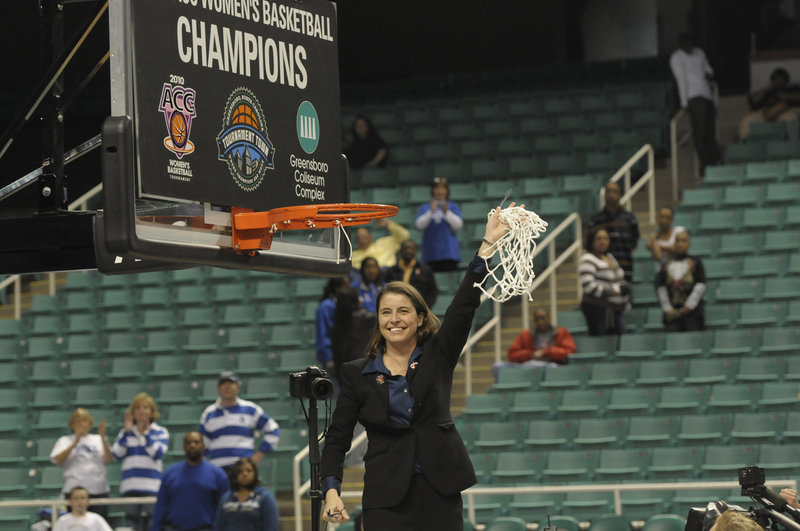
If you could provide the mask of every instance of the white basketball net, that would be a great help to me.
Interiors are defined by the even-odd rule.
[[[546,231],[548,224],[535,213],[520,207],[513,207],[502,210],[500,214],[500,220],[508,224],[510,228],[508,232],[494,243],[491,248],[498,256],[499,262],[495,267],[488,266],[488,258],[485,258],[489,270],[482,282],[473,284],[490,298],[498,302],[504,302],[515,296],[527,294],[529,300],[533,300],[530,289],[535,277],[533,266],[533,254],[536,248],[535,240],[542,233]],[[489,288],[484,287],[490,277],[494,280],[494,284]]]

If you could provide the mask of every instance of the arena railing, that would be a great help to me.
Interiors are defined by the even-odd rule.
[[[52,499],[12,500],[0,501],[0,514],[2,514],[2,510],[6,508],[21,507],[29,507],[36,509],[43,507],[50,507],[52,516],[51,521],[53,528],[59,515],[58,509],[66,505],[66,500],[62,498]],[[92,505],[106,505],[110,506],[115,505],[140,504],[155,504],[157,499],[154,495],[147,497],[130,497],[108,498],[93,498],[91,501]]]

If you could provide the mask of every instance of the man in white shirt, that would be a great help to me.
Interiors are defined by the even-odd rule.
[[[90,500],[88,491],[84,488],[79,486],[70,490],[68,502],[73,512],[62,515],[57,521],[53,531],[112,531],[110,525],[98,514],[88,511]]]
[[[670,66],[678,87],[681,108],[687,109],[690,117],[693,139],[698,158],[700,162],[700,175],[704,175],[705,166],[718,164],[720,156],[716,136],[716,114],[710,82],[713,78],[713,72],[702,49],[695,47],[692,36],[684,32],[679,38],[679,48],[670,56]]]

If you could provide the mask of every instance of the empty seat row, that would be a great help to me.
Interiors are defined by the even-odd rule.
[[[595,418],[615,418],[633,415],[659,415],[746,412],[779,412],[796,408],[798,384],[794,382],[769,382],[763,383],[744,381],[736,384],[718,383],[686,385],[645,386],[634,388],[569,388],[470,395],[461,416],[468,420],[510,419],[517,420]]]

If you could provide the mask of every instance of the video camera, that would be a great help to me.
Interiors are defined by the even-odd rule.
[[[708,531],[723,511],[728,510],[733,510],[746,515],[764,529],[781,529],[795,531],[800,531],[800,511],[790,506],[786,500],[778,494],[765,486],[765,469],[755,466],[750,466],[738,469],[738,478],[741,489],[741,495],[750,497],[762,507],[744,509],[738,506],[731,506],[722,501],[711,502],[704,508],[691,508],[687,518],[685,531]],[[781,513],[789,514],[790,518]]]
[[[297,398],[313,398],[319,400],[326,400],[333,395],[333,382],[328,376],[327,372],[315,366],[308,366],[305,371],[293,373],[289,373],[289,388],[291,396]]]

